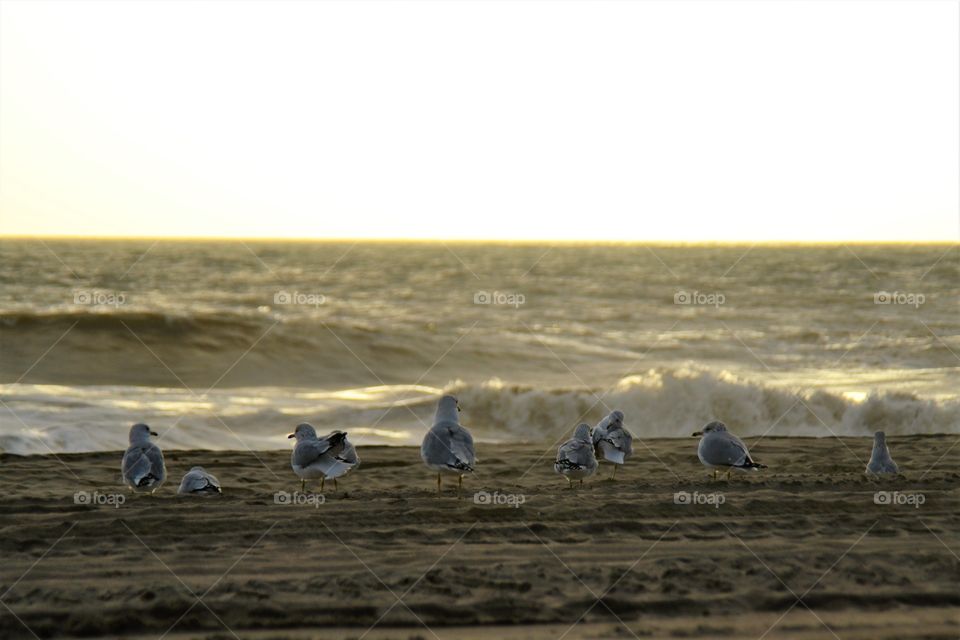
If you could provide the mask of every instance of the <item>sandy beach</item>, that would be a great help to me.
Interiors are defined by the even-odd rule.
[[[714,482],[696,460],[694,439],[650,439],[636,445],[636,457],[610,482],[608,465],[582,488],[569,489],[550,465],[555,449],[546,445],[480,445],[477,476],[467,479],[459,501],[451,484],[440,499],[415,447],[360,447],[362,464],[334,490],[310,484],[302,496],[286,452],[175,451],[167,453],[168,483],[155,495],[130,495],[118,486],[120,452],[0,457],[0,495],[2,567],[0,637],[334,638],[625,638],[710,637],[824,638],[956,638],[960,629],[959,454],[955,436],[902,436],[889,441],[904,476],[876,482],[861,474],[871,446],[867,438],[766,438],[751,445],[756,458],[771,466],[768,470]],[[182,474],[196,463],[218,475],[225,489],[221,498],[177,498],[176,487]]]
[[[775,640],[960,640],[960,38],[960,2],[689,2],[369,0],[364,2],[0,0],[0,640]]]

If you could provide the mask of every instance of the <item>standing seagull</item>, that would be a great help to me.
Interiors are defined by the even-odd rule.
[[[577,427],[573,438],[567,441],[559,447],[554,467],[557,472],[565,476],[568,481],[568,485],[572,487],[572,479],[579,479],[581,487],[584,478],[592,475],[597,471],[598,465],[591,436],[591,430],[588,424],[582,423]]]
[[[611,479],[615,478],[617,468],[624,463],[632,454],[632,434],[623,427],[624,415],[622,411],[614,410],[595,427],[592,433],[592,439],[595,450],[595,454],[598,460],[603,459],[614,463]]]
[[[220,484],[217,478],[205,470],[200,466],[195,466],[183,476],[181,483],[178,490],[178,495],[196,495],[209,496],[220,495],[222,492]]]
[[[693,437],[701,437],[698,447],[698,457],[703,464],[713,470],[714,479],[716,479],[718,470],[726,469],[728,480],[732,470],[747,471],[755,471],[768,466],[753,461],[745,444],[736,436],[728,431],[725,423],[714,421],[708,424],[700,431],[694,433]]]
[[[433,426],[425,435],[421,448],[421,457],[428,468],[437,472],[437,486],[438,496],[441,495],[441,474],[458,475],[458,498],[461,493],[463,475],[474,471],[476,460],[474,445],[470,432],[459,423],[460,407],[456,398],[450,394],[440,398]]]
[[[146,424],[138,423],[131,427],[129,434],[129,441],[130,445],[123,456],[121,470],[124,483],[136,492],[148,492],[152,493],[161,486],[166,476],[163,456],[159,447],[150,441],[150,436],[158,436]]]
[[[305,488],[306,479],[321,478],[321,492],[324,488],[325,479],[334,479],[336,491],[336,478],[343,476],[358,463],[359,459],[353,446],[347,439],[347,432],[334,431],[322,438],[318,438],[314,427],[307,423],[300,423],[288,438],[297,438],[291,457],[292,470],[301,478],[301,493]]]
[[[866,467],[865,474],[877,476],[883,474],[899,474],[898,465],[891,458],[885,439],[885,434],[882,430],[874,433],[874,440],[871,458]]]

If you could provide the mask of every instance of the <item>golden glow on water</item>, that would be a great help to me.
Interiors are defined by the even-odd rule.
[[[423,395],[432,396],[438,396],[443,390],[421,385],[398,385],[394,386],[377,386],[342,390],[330,392],[303,394],[299,397],[306,399],[322,399],[326,398],[338,400],[345,400],[366,402],[380,400],[395,400],[397,404],[401,404],[405,401],[399,397],[411,392],[421,395],[411,400],[421,400]]]
[[[392,440],[403,441],[407,441],[413,439],[413,432],[402,430],[390,430],[371,428],[355,427],[351,429],[351,433],[357,435],[369,435]]]
[[[860,403],[866,400],[869,394],[863,391],[844,391],[842,394],[843,397],[853,402]]]
[[[208,402],[198,402],[186,400],[182,401],[133,400],[117,400],[112,403],[118,408],[142,411],[156,411],[168,414],[191,411],[215,411],[219,409],[218,405]]]

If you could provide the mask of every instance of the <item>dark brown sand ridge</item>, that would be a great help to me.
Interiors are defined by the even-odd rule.
[[[478,474],[466,479],[463,500],[456,500],[452,484],[442,499],[436,498],[434,480],[413,448],[362,447],[362,466],[343,480],[337,493],[328,485],[324,504],[276,504],[274,494],[299,489],[286,452],[168,452],[168,483],[154,496],[126,495],[118,484],[120,452],[0,459],[1,637],[107,636],[182,637],[352,637],[383,638],[463,638],[494,634],[507,638],[612,637],[743,637],[793,638],[956,638],[960,625],[959,452],[954,435],[890,438],[891,449],[905,476],[873,482],[861,474],[870,450],[870,439],[767,438],[752,449],[769,470],[714,483],[695,458],[695,440],[650,440],[636,446],[635,457],[611,483],[607,465],[581,489],[570,490],[552,468],[553,449],[532,445],[478,446]],[[201,463],[222,480],[225,495],[211,499],[175,497],[181,475]],[[121,506],[74,504],[77,489],[106,496],[120,491],[126,498]],[[495,631],[464,628],[478,625],[508,625]]]

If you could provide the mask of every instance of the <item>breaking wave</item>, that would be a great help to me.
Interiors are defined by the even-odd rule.
[[[952,433],[960,431],[960,402],[925,399],[909,393],[884,393],[868,395],[862,400],[824,391],[805,391],[797,392],[744,380],[727,373],[716,374],[705,370],[659,368],[621,379],[613,388],[605,391],[586,389],[544,389],[492,380],[479,385],[452,384],[447,389],[459,397],[465,413],[482,434],[497,438],[513,437],[530,439],[573,427],[580,420],[594,423],[613,408],[624,411],[629,429],[638,437],[686,437],[711,419],[726,421],[732,430],[745,435],[832,436],[865,436],[881,429],[889,434]]]
[[[692,368],[659,368],[624,378],[609,389],[566,388],[511,384],[495,378],[478,384],[455,381],[441,388],[418,385],[387,385],[328,391],[305,389],[248,387],[211,391],[200,398],[183,389],[104,386],[0,385],[0,391],[9,410],[0,415],[0,452],[34,454],[124,449],[128,430],[131,423],[143,420],[161,432],[165,449],[282,449],[289,446],[286,436],[298,422],[309,421],[320,430],[345,429],[363,444],[417,445],[431,422],[438,398],[445,392],[457,395],[463,408],[462,419],[479,441],[554,442],[581,421],[596,423],[612,408],[624,411],[628,428],[639,438],[686,437],[710,420],[721,419],[740,435],[805,436],[868,436],[879,429],[891,435],[960,433],[960,401],[939,401],[905,393],[876,393],[859,398],[820,390],[796,392],[743,379],[728,373]]]

